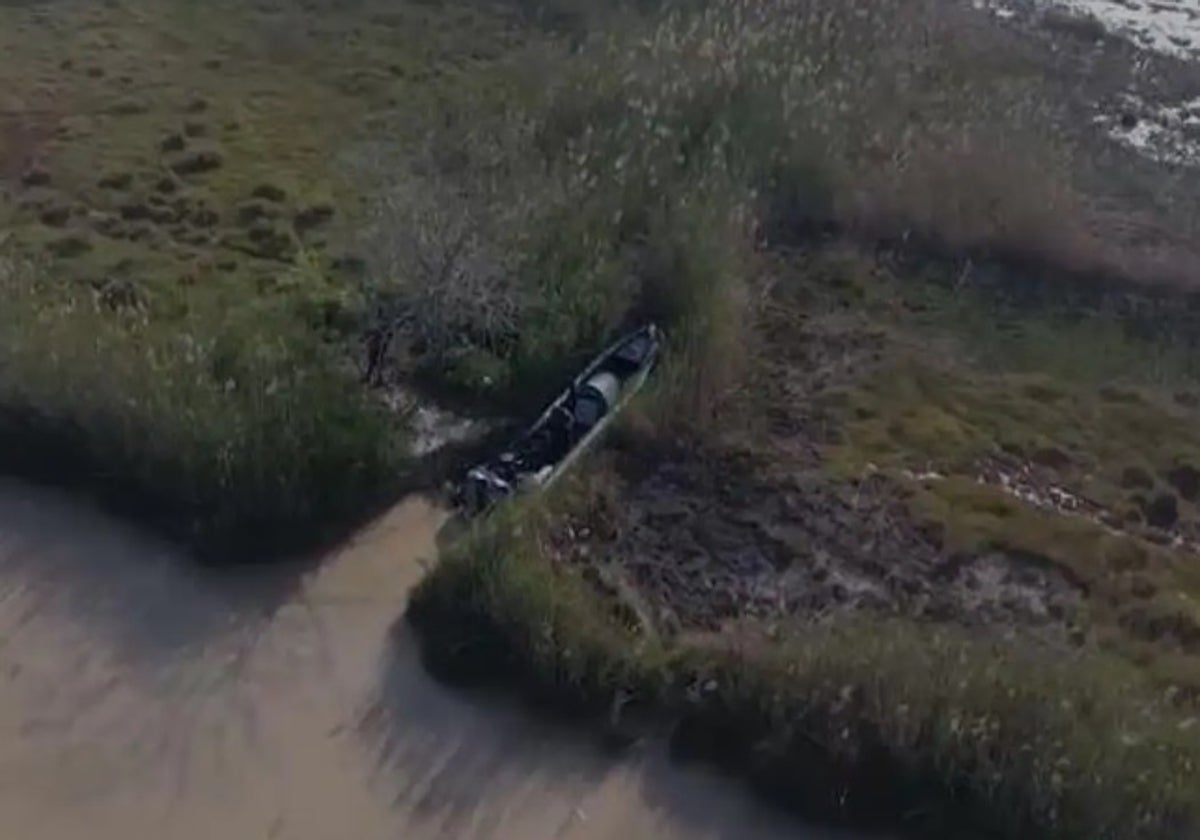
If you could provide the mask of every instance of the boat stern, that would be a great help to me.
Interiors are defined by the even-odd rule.
[[[458,497],[458,505],[469,514],[479,514],[513,494],[512,485],[485,467],[475,467],[469,471],[459,488]]]

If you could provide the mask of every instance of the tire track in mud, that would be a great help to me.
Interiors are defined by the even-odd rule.
[[[155,838],[420,838],[719,838],[824,837],[765,807],[722,778],[672,765],[661,748],[650,744],[619,758],[504,701],[454,692],[434,683],[420,667],[415,644],[400,620],[408,591],[423,574],[444,515],[424,500],[410,498],[319,564],[215,571],[197,566],[167,546],[53,493],[0,479],[0,836],[47,840]]]

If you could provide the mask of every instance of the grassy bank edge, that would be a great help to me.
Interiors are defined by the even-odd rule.
[[[1195,836],[1200,810],[1194,785],[1200,746],[1193,727],[1157,700],[1128,690],[1134,679],[1124,666],[1098,657],[1061,660],[974,639],[951,629],[881,618],[800,629],[770,639],[760,635],[712,643],[697,639],[670,645],[638,631],[572,571],[556,566],[539,548],[553,512],[539,509],[507,511],[451,548],[414,594],[407,617],[418,630],[427,664],[442,676],[516,686],[550,707],[611,721],[634,709],[672,727],[676,746],[740,773],[761,790],[810,818],[925,837],[972,836],[1016,838],[1182,838]]]
[[[283,308],[249,304],[230,312],[197,300],[183,317],[158,319],[136,309],[114,309],[88,292],[58,282],[47,266],[0,256],[0,289],[7,304],[0,314],[0,474],[87,493],[105,508],[140,520],[213,560],[241,560],[304,551],[332,539],[420,480],[420,470],[405,448],[406,424],[368,396],[339,366],[335,348],[324,345]]]
[[[316,515],[282,511],[249,512],[230,516],[212,503],[199,502],[173,485],[130,469],[130,461],[122,453],[105,453],[100,449],[104,434],[69,419],[51,417],[26,407],[0,405],[0,477],[62,490],[85,497],[105,511],[130,520],[188,548],[200,561],[218,564],[266,561],[319,550],[358,528],[399,498],[428,484],[431,470],[414,461],[401,465],[395,475],[365,475],[361,483]],[[153,471],[171,471],[176,466],[168,459],[151,466]]]

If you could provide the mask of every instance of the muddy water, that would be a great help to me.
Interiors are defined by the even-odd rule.
[[[318,565],[216,573],[200,569],[167,546],[56,494],[0,480],[0,837],[46,840],[207,840],[211,838],[405,838],[486,838],[524,840],[543,838],[824,838],[755,802],[727,780],[672,765],[657,746],[618,759],[502,700],[464,695],[432,682],[422,670],[400,616],[409,589],[423,575],[443,515],[422,500],[406,501]]]

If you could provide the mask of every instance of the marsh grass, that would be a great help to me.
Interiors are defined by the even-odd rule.
[[[431,659],[449,672],[525,685],[535,696],[600,716],[617,703],[652,708],[679,724],[676,741],[688,751],[743,770],[761,787],[811,815],[842,822],[883,824],[915,835],[938,836],[967,827],[1010,838],[1184,838],[1192,836],[1200,809],[1195,781],[1200,748],[1195,722],[1138,684],[1128,665],[1088,652],[1065,657],[967,637],[951,628],[866,618],[828,625],[796,626],[769,637],[752,627],[717,638],[692,638],[669,644],[643,634],[600,601],[576,572],[556,565],[542,549],[547,510],[504,511],[453,549],[418,590],[409,609]]]
[[[200,305],[179,321],[154,320],[139,310],[111,311],[88,290],[71,292],[52,282],[44,267],[7,257],[0,265],[0,285],[6,304],[0,315],[0,403],[5,467],[59,481],[89,485],[114,504],[149,509],[172,529],[200,543],[227,549],[235,543],[286,550],[292,543],[350,515],[400,480],[402,433],[336,369],[328,353],[298,322],[264,304],[230,312]]]
[[[528,383],[558,383],[586,353],[632,321],[654,318],[666,323],[684,370],[674,373],[683,411],[691,417],[717,412],[738,378],[738,361],[755,342],[756,256],[762,247],[795,241],[830,227],[869,236],[918,237],[951,249],[1022,250],[1074,267],[1091,251],[1083,212],[1072,189],[1070,150],[1060,139],[1051,107],[1003,72],[971,72],[969,46],[936,3],[717,0],[713,2],[611,7],[577,44],[540,41],[515,54],[496,71],[504,82],[450,104],[425,156],[415,168],[376,162],[378,173],[412,169],[415,177],[391,181],[377,196],[382,231],[417,230],[417,236],[368,238],[376,297],[401,312],[395,319],[412,325],[426,363],[447,381],[488,397],[525,405],[549,393]],[[421,207],[451,208],[454,217],[444,224]],[[413,264],[413,252],[435,254]]]
[[[521,326],[501,342],[473,340],[469,327],[447,331],[465,337],[436,361],[448,376],[484,370],[494,395],[553,381],[585,352],[628,321],[652,317],[665,323],[672,340],[655,384],[629,411],[622,426],[644,447],[715,438],[738,428],[754,398],[754,356],[771,348],[759,315],[785,293],[760,267],[783,246],[818,247],[831,236],[844,240],[860,276],[845,284],[842,267],[818,266],[857,307],[902,307],[914,292],[882,284],[892,270],[873,249],[880,242],[952,265],[966,257],[1045,267],[1036,280],[1099,275],[1129,268],[1094,232],[1091,203],[1074,188],[1076,161],[1053,105],[1006,54],[988,52],[989,37],[940,3],[716,0],[614,14],[567,44],[541,44],[516,61],[500,102],[473,102],[421,175],[434,190],[488,209],[503,204],[520,236],[485,234],[508,257],[507,286],[489,285],[516,305]],[[1058,656],[1016,638],[1000,643],[943,627],[864,617],[831,626],[796,626],[769,640],[755,628],[716,639],[659,640],[573,571],[555,564],[546,543],[552,506],[506,509],[449,552],[413,598],[411,610],[431,662],[528,686],[534,693],[602,715],[630,697],[683,723],[684,739],[745,770],[764,786],[814,814],[859,821],[870,817],[937,838],[966,824],[990,837],[1183,838],[1194,836],[1199,808],[1196,725],[1133,664],[1090,647]],[[961,300],[943,286],[939,329],[982,342],[976,353],[1010,375],[960,389],[944,383],[887,400],[911,381],[885,378],[846,441],[856,460],[933,449],[964,458],[996,443],[1007,420],[1001,396],[975,417],[973,396],[1020,387],[1047,351],[1064,376],[1136,372],[1146,344],[1119,342],[1122,358],[1096,359],[1113,335],[1099,318],[1072,323],[1069,335],[1044,311],[1015,332],[991,321],[990,299]],[[969,547],[992,543],[1054,552],[1064,565],[1108,562],[1130,542],[1096,537],[1051,517],[1009,516],[1015,502],[977,498],[991,519],[1028,537],[1007,545],[992,531],[950,535]],[[1032,449],[1046,444],[1043,424],[1086,423],[1084,401],[1058,415],[1017,422]],[[1045,388],[1012,405],[1040,411]],[[898,440],[892,432],[910,420],[918,440]],[[928,327],[909,312],[902,328]],[[1089,342],[1066,353],[1075,337]]]
[[[1093,232],[1088,200],[1075,191],[1073,150],[1061,137],[1055,109],[1002,54],[990,54],[942,3],[717,0],[711,3],[667,5],[648,15],[616,16],[568,49],[526,57],[513,82],[521,137],[517,154],[487,155],[489,123],[437,173],[500,172],[509,196],[536,182],[553,210],[528,227],[511,266],[526,308],[520,331],[491,360],[515,382],[526,358],[567,359],[627,319],[653,317],[666,323],[673,339],[655,385],[629,409],[623,426],[645,450],[694,435],[711,440],[738,428],[743,404],[754,405],[753,357],[782,350],[760,331],[762,309],[836,288],[843,305],[920,341],[927,336],[985,369],[922,385],[944,367],[926,366],[918,376],[888,367],[845,403],[861,411],[832,459],[878,462],[937,454],[968,460],[1014,434],[1030,453],[1055,442],[1059,425],[1098,448],[1144,434],[1147,406],[1108,407],[1045,384],[1033,371],[1096,387],[1113,374],[1138,374],[1156,346],[1166,367],[1178,361],[1168,347],[1133,338],[1118,318],[1072,318],[1017,308],[1002,320],[992,298],[933,283],[881,261],[869,243],[912,244],[952,267],[967,256],[1049,267],[1040,278],[1106,272],[1119,262]],[[631,699],[679,723],[680,738],[812,814],[848,821],[878,821],[932,837],[956,836],[964,825],[990,836],[1017,838],[1188,838],[1200,813],[1197,723],[1134,659],[1096,645],[1051,652],[1038,644],[871,616],[765,633],[752,626],[716,637],[661,640],[576,572],[553,561],[546,523],[560,513],[553,503],[503,510],[449,552],[415,595],[410,610],[432,663],[522,685],[537,695],[604,716]],[[1015,501],[957,482],[942,489],[974,491],[970,499],[917,494],[915,507],[947,524],[948,549],[1011,548],[1050,558],[1113,603],[1096,615],[1099,635],[1114,629],[1131,579],[1108,571],[1130,560],[1163,572],[1160,556],[1084,522],[1023,510]],[[838,264],[808,264],[822,279],[788,288],[761,270],[780,246],[824,249],[830,234],[848,243]],[[1142,606],[1151,613],[1179,606],[1167,597]],[[1191,669],[1159,669],[1167,683]]]

